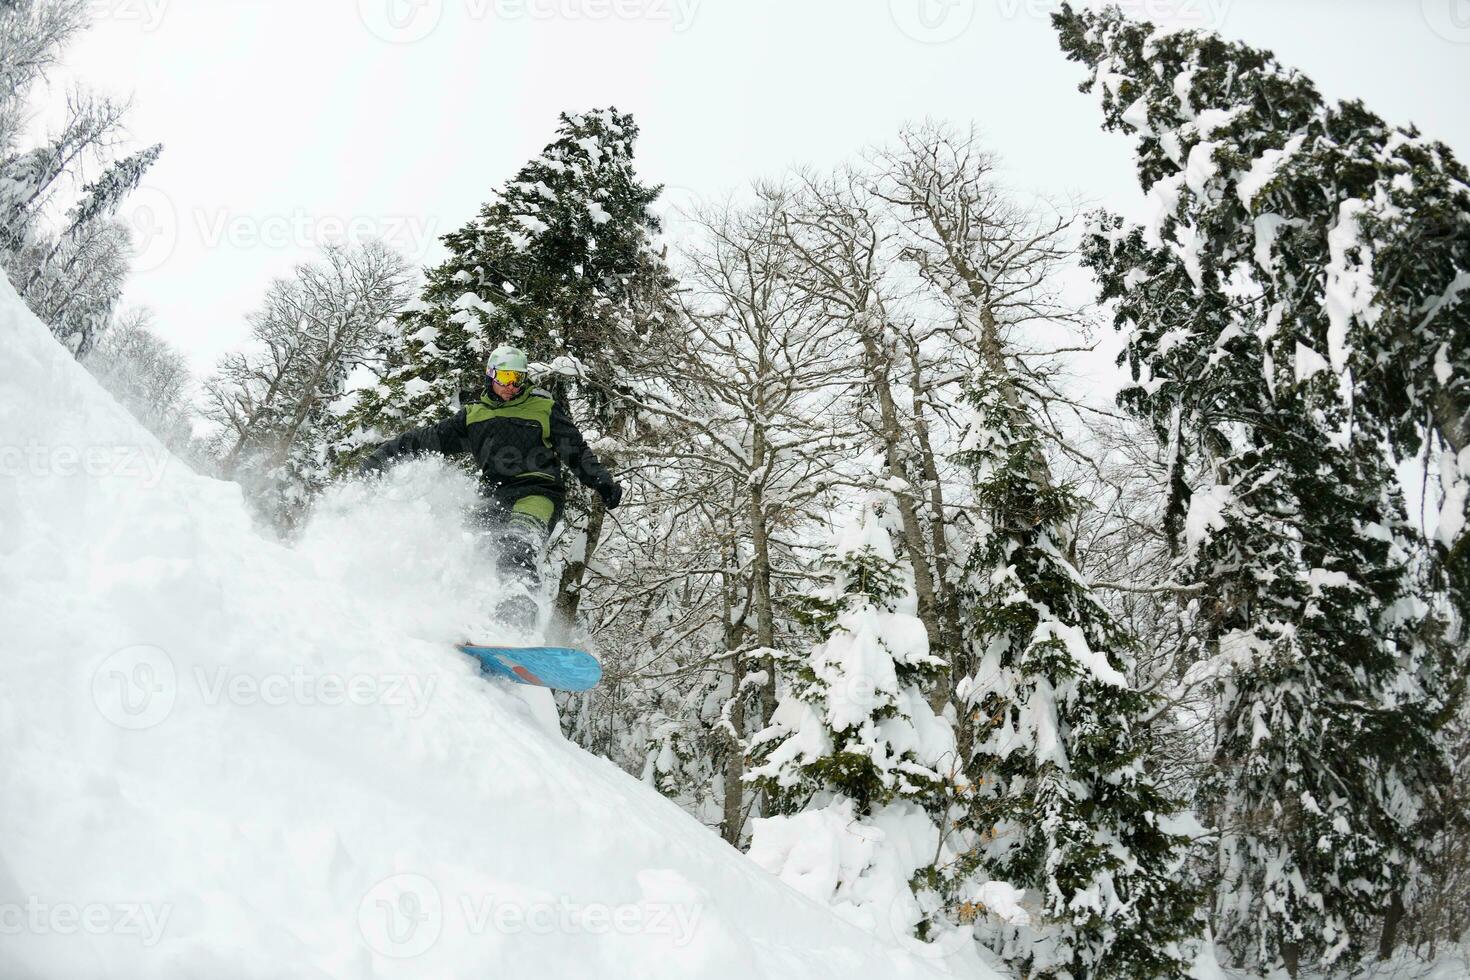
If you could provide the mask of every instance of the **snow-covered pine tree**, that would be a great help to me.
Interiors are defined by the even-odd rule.
[[[66,235],[38,234],[16,254],[8,258],[5,269],[30,309],[46,324],[61,343],[81,359],[89,353],[113,317],[129,272],[132,251],[130,231],[121,221],[107,217],[85,223]]]
[[[787,654],[782,661],[783,693],[769,727],[751,739],[749,779],[769,794],[775,816],[754,820],[750,856],[760,864],[817,900],[839,907],[850,918],[888,938],[927,937],[940,903],[931,886],[953,857],[943,845],[940,824],[953,783],[955,763],[952,727],[930,708],[924,688],[944,676],[946,664],[930,654],[927,633],[915,613],[916,601],[905,584],[888,535],[871,509],[867,507],[840,537],[830,559],[831,584],[811,599],[807,613],[823,638],[807,655]],[[816,870],[809,863],[820,853],[825,864]]]
[[[108,159],[126,114],[126,105],[80,93],[69,96],[66,119],[58,133],[43,145],[24,152],[13,147],[17,133],[0,133],[0,264],[30,309],[46,322],[58,339],[79,357],[85,357],[113,315],[132,256],[129,229],[111,216],[161,153],[161,146],[152,146],[115,162]],[[10,55],[10,45],[60,43],[62,39],[14,38],[18,17],[41,15],[31,4],[20,4],[14,12],[0,8],[0,54]],[[104,166],[100,177],[84,185],[64,216],[56,214],[58,203],[92,163]],[[5,114],[16,100],[16,93],[0,94],[0,132],[7,126]],[[43,28],[45,17],[22,30]],[[61,16],[62,3],[51,14]]]
[[[707,686],[694,686],[688,691],[672,689],[656,701],[647,715],[631,721],[628,742],[643,749],[642,779],[708,825],[719,825],[721,812],[716,795],[719,785],[711,755],[712,742],[707,734],[710,721],[704,716],[719,705],[718,693]]]
[[[1454,575],[1462,601],[1470,609],[1470,547],[1466,516],[1470,451],[1470,176],[1448,147],[1408,127],[1391,126],[1358,101],[1328,105],[1308,77],[1277,62],[1272,54],[1205,33],[1163,33],[1116,13],[1077,14],[1067,9],[1055,19],[1069,57],[1089,64],[1107,129],[1137,134],[1138,176],[1158,206],[1158,221],[1176,212],[1181,216],[1168,243],[1185,261],[1197,248],[1217,252],[1220,275],[1263,316],[1259,328],[1269,371],[1291,377],[1326,372],[1335,385],[1320,385],[1323,395],[1340,394],[1352,410],[1352,425],[1374,418],[1400,460],[1432,452],[1431,471],[1442,478],[1447,499],[1436,532],[1440,558]],[[1160,243],[1157,222],[1150,243]]]
[[[980,669],[960,683],[961,704],[981,718],[968,773],[975,790],[965,823],[970,847],[964,866],[1029,890],[1040,906],[1033,926],[1004,926],[992,936],[996,951],[1032,978],[1184,977],[1188,967],[1187,940],[1198,934],[1196,890],[1181,876],[1188,840],[1174,816],[1179,804],[1160,791],[1145,768],[1143,723],[1154,700],[1129,683],[1129,639],[1115,625],[1070,560],[1070,531],[1080,504],[1068,488],[1054,484],[1044,461],[1038,428],[1006,378],[982,373],[967,392],[975,416],[960,457],[974,473],[977,532],[960,588],[967,638]]]
[[[673,322],[670,294],[673,282],[654,239],[661,225],[650,209],[662,188],[639,181],[633,160],[637,128],[632,117],[610,108],[561,116],[555,140],[508,181],[467,225],[443,238],[451,257],[428,273],[422,296],[385,335],[382,353],[386,368],[377,384],[362,391],[354,408],[342,418],[333,451],[339,468],[350,464],[369,446],[396,433],[440,419],[483,392],[485,355],[499,344],[514,343],[550,369],[535,381],[561,395],[574,394],[604,462],[618,469],[638,438],[638,393],[644,380],[657,373],[657,346]],[[553,563],[560,566],[556,612],[568,622],[576,619],[584,579],[602,537],[603,510],[598,500],[585,515],[574,497],[566,515],[571,529]]]
[[[495,346],[509,342],[526,349],[534,361],[552,364],[556,377],[539,379],[545,384],[574,386],[586,409],[605,426],[621,415],[613,395],[631,390],[648,369],[648,347],[665,326],[671,280],[653,239],[660,225],[649,209],[662,188],[641,183],[633,168],[634,145],[638,130],[631,116],[611,109],[561,115],[555,139],[498,191],[470,223],[443,238],[451,257],[428,273],[420,301],[400,317],[385,339],[386,370],[379,384],[363,392],[354,411],[344,419],[343,453],[443,417],[466,391],[477,397],[484,384],[484,359]]]
[[[1327,108],[1309,80],[1262,52],[1200,32],[1161,33],[1110,10],[1079,14],[1066,6],[1055,18],[1065,51],[1092,71],[1083,89],[1098,88],[1107,128],[1137,130],[1139,177],[1157,207],[1148,227],[1130,229],[1113,216],[1099,216],[1083,250],[1116,312],[1136,384],[1120,396],[1170,447],[1173,477],[1168,522],[1187,547],[1180,573],[1205,586],[1196,611],[1202,655],[1221,679],[1214,774],[1204,798],[1220,830],[1217,931],[1239,964],[1260,968],[1352,963],[1367,950],[1366,928],[1412,892],[1447,769],[1439,727],[1464,675],[1464,650],[1423,596],[1412,567],[1425,550],[1408,521],[1388,449],[1403,457],[1444,440],[1456,452],[1465,382],[1466,330],[1444,328],[1464,321],[1465,175],[1444,147],[1388,127],[1355,102]],[[1460,459],[1450,455],[1437,559],[1463,600]]]
[[[155,144],[108,165],[102,174],[83,188],[80,199],[68,212],[68,225],[63,235],[72,235],[87,224],[115,214],[127,196],[137,189],[144,175],[157,161],[163,150],[163,144]]]
[[[67,212],[65,226],[58,234],[34,228],[29,231],[31,237],[6,264],[6,270],[27,305],[50,327],[54,335],[80,358],[86,357],[110,322],[128,272],[131,255],[131,232],[112,216],[163,151],[159,144],[109,164],[99,178],[82,188],[81,197]]]
[[[120,161],[109,161],[126,113],[126,105],[78,91],[68,95],[66,117],[58,131],[39,146],[21,149],[30,112],[29,97],[73,37],[87,26],[92,6],[84,0],[9,0],[0,4],[0,265],[29,307],[49,326],[57,338],[80,358],[85,357],[112,318],[129,266],[130,237],[127,228],[110,217],[158,155],[160,147],[147,148]],[[85,180],[84,171],[91,164],[102,164],[103,174],[83,187],[64,219],[55,213],[57,198]]]

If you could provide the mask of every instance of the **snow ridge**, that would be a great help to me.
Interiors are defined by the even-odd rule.
[[[546,692],[489,683],[449,646],[487,597],[473,538],[445,534],[473,489],[449,468],[424,461],[380,483],[338,488],[296,549],[260,537],[251,526],[237,486],[197,476],[170,455],[97,386],[0,281],[0,325],[9,355],[0,362],[0,623],[0,908],[5,909],[0,975],[92,977],[384,977],[465,976],[611,977],[918,977],[939,975],[918,956],[879,943],[777,881],[654,791],[560,738]]]

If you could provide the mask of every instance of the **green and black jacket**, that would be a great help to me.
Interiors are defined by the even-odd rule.
[[[539,493],[559,500],[565,497],[564,464],[586,487],[599,491],[612,485],[614,479],[587,445],[585,439],[563,407],[544,389],[530,389],[510,401],[501,401],[486,393],[479,401],[469,403],[443,421],[416,429],[383,443],[371,455],[382,463],[401,455],[430,452],[452,456],[470,454],[480,468],[482,491],[488,495],[504,493]]]

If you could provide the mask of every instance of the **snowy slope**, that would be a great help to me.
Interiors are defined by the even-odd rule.
[[[560,739],[537,692],[490,684],[447,646],[485,597],[472,541],[447,533],[471,488],[440,465],[421,463],[398,469],[384,488],[346,487],[333,494],[301,546],[290,550],[253,533],[235,486],[199,477],[168,457],[61,349],[0,279],[0,868],[0,977],[165,977],[925,977],[941,965],[920,952],[884,947],[775,880],[648,787]]]

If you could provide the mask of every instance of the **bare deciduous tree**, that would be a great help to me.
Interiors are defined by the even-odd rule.
[[[184,356],[154,332],[152,311],[140,308],[126,311],[111,324],[83,363],[107,390],[171,451],[190,462],[196,462],[196,446],[192,431],[195,410],[191,400],[194,380]]]
[[[260,309],[250,319],[254,349],[228,354],[205,386],[204,416],[218,426],[215,450],[222,476],[296,485],[309,478],[300,474],[294,478],[283,472],[294,453],[325,448],[326,434],[319,432],[308,438],[335,399],[343,394],[350,373],[375,358],[379,326],[407,300],[410,275],[403,256],[380,242],[370,241],[358,246],[326,245],[319,261],[298,266],[292,278],[273,282]],[[325,476],[323,461],[317,457],[315,480]]]

